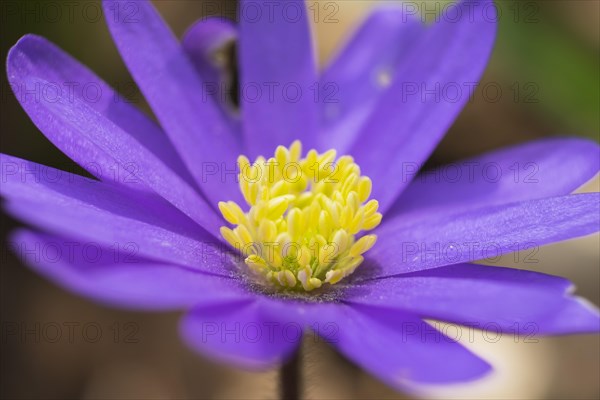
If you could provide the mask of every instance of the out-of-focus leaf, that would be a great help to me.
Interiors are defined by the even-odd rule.
[[[600,107],[600,66],[598,52],[582,43],[546,8],[551,7],[540,2],[524,2],[519,6],[514,2],[497,2],[502,12],[500,21],[498,46],[496,50],[503,61],[504,67],[510,69],[505,73],[521,85],[527,82],[533,82],[538,88],[535,98],[540,101],[534,109],[544,113],[543,118],[551,118],[557,125],[557,129],[567,131],[558,133],[570,133],[599,139],[600,123],[599,113]]]

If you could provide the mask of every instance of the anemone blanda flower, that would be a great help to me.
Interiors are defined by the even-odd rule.
[[[150,310],[186,309],[180,330],[187,343],[205,354],[249,368],[265,368],[281,362],[297,348],[300,337],[286,331],[290,326],[309,328],[335,327],[326,338],[349,358],[393,387],[406,390],[416,383],[444,383],[479,378],[491,366],[453,340],[432,336],[426,318],[513,333],[518,324],[533,324],[540,335],[599,331],[599,314],[568,293],[568,280],[533,272],[472,264],[475,260],[514,251],[594,233],[598,230],[598,194],[569,194],[598,172],[597,144],[577,139],[548,139],[494,152],[461,164],[470,168],[453,180],[408,179],[431,152],[468,98],[449,101],[401,95],[408,82],[427,88],[476,82],[486,65],[495,34],[495,22],[490,13],[491,0],[458,4],[462,17],[427,27],[398,8],[376,10],[326,69],[317,75],[306,12],[292,19],[276,12],[264,18],[241,18],[237,26],[220,19],[207,19],[191,27],[180,44],[149,2],[103,2],[108,27],[127,66],[159,121],[160,127],[113,91],[108,85],[47,40],[28,34],[9,53],[7,66],[10,83],[27,114],[52,143],[98,179],[89,179],[2,154],[2,192],[8,212],[33,226],[14,233],[12,243],[31,268],[72,291],[111,305]],[[241,99],[239,118],[226,108],[207,84],[221,81],[220,70],[211,62],[210,53],[230,40],[238,40]],[[267,169],[268,161],[279,161],[272,178],[253,181],[250,177]],[[523,173],[528,163],[536,167],[534,180],[515,179],[514,166]],[[260,330],[250,338],[226,333],[249,326]],[[244,89],[270,87],[269,95],[251,97]],[[92,256],[80,250],[89,241],[103,246]],[[502,173],[491,178],[481,172],[488,164]],[[321,101],[333,86],[338,102]],[[299,243],[290,253],[281,254],[283,246]],[[268,257],[262,253],[272,241],[275,251]],[[47,248],[59,257],[39,256]],[[300,166],[287,176],[283,167]],[[90,86],[101,95],[92,97]],[[289,3],[303,8],[300,0]]]

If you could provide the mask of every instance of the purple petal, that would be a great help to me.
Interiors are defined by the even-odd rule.
[[[220,65],[218,61],[214,59],[214,53],[226,45],[237,40],[237,29],[233,22],[220,17],[210,17],[198,21],[191,26],[185,33],[182,40],[182,45],[187,54],[204,82],[216,85],[222,84],[223,65]],[[222,87],[217,87],[217,94],[221,94]],[[223,98],[217,96],[217,102]]]
[[[218,231],[221,221],[204,199],[186,180],[169,168],[168,161],[178,167],[180,162],[161,131],[132,107],[122,110],[116,122],[110,119],[111,113],[106,103],[101,111],[96,103],[80,92],[76,96],[62,90],[50,96],[44,95],[37,99],[25,95],[20,96],[23,106],[42,131],[56,144],[77,162],[85,166],[98,177],[124,184],[135,183],[135,187],[149,187],[218,237]],[[114,101],[114,92],[98,79],[86,81],[94,77],[85,68],[54,45],[42,38],[34,36],[25,36],[13,47],[8,58],[8,72],[14,88],[44,88],[55,86],[66,89],[70,83],[77,82],[82,86],[95,82],[108,93],[101,92],[103,97],[109,96]],[[131,121],[122,123],[128,120],[123,111],[131,111]],[[126,103],[118,100],[114,103],[117,108]],[[133,130],[133,135],[123,129],[122,125]],[[134,122],[140,122],[140,126],[133,126]],[[164,149],[156,148],[165,145]],[[139,129],[149,129],[143,132]]]
[[[290,311],[288,305],[259,296],[240,296],[237,300],[227,299],[216,299],[200,304],[182,320],[181,334],[189,345],[200,352],[219,361],[254,370],[265,369],[281,363],[296,349],[302,336],[304,324],[298,314]]]
[[[206,274],[178,266],[153,262],[136,256],[136,246],[102,246],[95,242],[85,241],[23,230],[13,234],[7,246],[14,251],[33,269],[54,282],[78,294],[109,305],[133,309],[152,310],[169,310],[190,307],[202,300],[213,297],[223,298],[227,296],[236,297],[239,290],[235,282],[228,278]],[[218,263],[223,262],[216,251],[205,253],[206,262]]]
[[[570,295],[572,284],[566,279],[530,271],[470,264],[460,264],[403,275],[396,278],[378,279],[350,286],[346,290],[344,301],[390,308],[403,312],[417,313],[421,317],[453,322],[473,328],[525,335],[531,337],[537,334],[550,334],[596,332],[600,331],[600,322],[598,311],[578,298]]]
[[[405,13],[403,8],[388,6],[379,8],[372,12],[347,44],[322,73],[320,89],[323,102],[321,106],[321,122],[324,133],[319,137],[322,147],[334,147],[343,154],[353,142],[366,119],[374,109],[375,104],[388,86],[386,80],[419,41],[419,36],[424,34],[425,27],[419,19]]]
[[[477,207],[569,194],[593,177],[599,170],[599,157],[600,149],[597,143],[588,140],[572,138],[552,138],[535,141],[525,144],[496,151],[474,158],[443,166],[435,170],[425,172],[415,178],[391,209],[386,214],[387,218],[400,213],[416,210],[423,211],[446,208],[454,211],[471,209]],[[410,173],[401,179],[411,180],[419,166],[413,165]]]
[[[490,367],[487,363],[471,353],[465,348],[413,315],[393,310],[377,307],[370,307],[358,305],[325,304],[320,307],[321,324],[335,323],[339,333],[331,340],[332,344],[353,361],[392,387],[403,391],[415,389],[413,384],[420,383],[438,384],[465,381],[475,379],[490,371]]]
[[[206,88],[178,41],[149,1],[119,1],[105,0],[103,4],[107,23],[122,57],[130,72],[187,166],[209,200],[213,203],[225,199],[240,200],[241,196],[235,182],[236,172],[230,172],[236,168],[236,159],[240,152],[240,146],[230,126],[212,98],[206,95]]]
[[[455,20],[446,17],[427,30],[419,42],[394,73],[395,79],[387,91],[380,99],[350,151],[365,174],[373,179],[373,197],[379,200],[382,210],[387,209],[406,185],[400,178],[405,163],[423,163],[446,132],[465,104],[487,63],[493,44],[496,28],[496,13],[492,0],[465,1],[455,6],[460,17]],[[456,95],[456,88],[460,89],[462,94]]]
[[[289,146],[295,139],[301,139],[306,149],[315,148],[317,129],[317,105],[314,101],[314,86],[317,81],[316,69],[307,11],[303,0],[291,0],[279,3],[266,0],[252,1],[240,1],[239,10],[240,25],[239,56],[241,91],[241,109],[247,150],[251,158],[259,155],[268,156],[273,153],[277,145]]]
[[[215,102],[219,104],[224,115],[234,127],[236,131],[240,130],[239,125],[239,119],[233,115],[231,100],[227,95],[228,91],[232,90],[233,80],[231,68],[223,59],[215,56],[218,52],[222,51],[229,44],[236,41],[238,36],[237,29],[233,22],[221,17],[209,17],[196,22],[187,30],[182,39],[182,46],[202,79],[206,88],[207,94],[213,98]]]
[[[116,181],[122,184],[135,186],[139,189],[146,187],[135,179],[124,179],[129,177],[126,170],[120,175],[115,175],[115,161],[108,155],[99,150],[91,143],[84,141],[70,129],[65,129],[60,125],[56,126],[52,118],[43,115],[43,105],[55,103],[61,98],[67,98],[70,102],[79,101],[85,104],[131,136],[132,146],[150,153],[182,177],[188,179],[189,175],[172,146],[161,130],[145,115],[92,72],[46,39],[30,34],[21,38],[9,52],[7,59],[7,76],[17,99],[41,131],[60,149],[71,158],[94,175],[102,179]]]
[[[31,224],[61,235],[95,241],[105,246],[133,244],[139,250],[139,254],[156,260],[190,267],[214,273],[223,273],[224,265],[203,262],[202,256],[209,248],[218,244],[216,239],[159,196],[89,179],[16,158],[0,154],[1,183],[0,192],[7,200],[6,207],[9,213]]]
[[[361,268],[373,268],[374,275],[380,277],[398,275],[420,270],[484,259],[494,259],[503,254],[532,248],[597,232],[600,227],[598,222],[600,218],[598,206],[600,199],[600,193],[587,193],[541,199],[455,212],[408,213],[397,216],[377,230],[378,244],[366,254],[369,261]]]

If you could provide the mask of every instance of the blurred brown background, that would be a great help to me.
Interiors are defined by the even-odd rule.
[[[252,374],[216,364],[186,350],[177,337],[178,314],[134,313],[105,308],[64,291],[26,269],[2,248],[0,278],[1,341],[0,346],[0,396],[7,399],[116,398],[277,398],[275,372]],[[477,92],[431,159],[431,165],[452,161],[502,146],[554,134],[581,135],[598,141],[600,129],[599,19],[600,2],[594,0],[520,1],[497,1],[502,13],[496,47],[480,87],[490,82],[500,86],[504,92],[498,102],[487,101]],[[497,373],[481,382],[430,391],[433,398],[598,398],[600,394],[600,337],[590,335],[542,339],[539,343],[524,343],[507,336],[497,343],[475,342],[468,345],[496,366]],[[129,90],[134,86],[109,36],[97,1],[0,1],[0,48],[3,61],[9,48],[24,34],[32,32],[48,38],[79,59],[116,88],[128,88],[124,94],[147,110],[140,93]],[[341,358],[326,345],[309,342],[305,353],[306,398],[403,398]],[[578,293],[598,306],[600,302],[599,241],[598,235],[543,248],[538,254],[539,264],[517,264],[510,255],[497,264],[521,267],[569,277],[578,287]],[[71,165],[68,159],[53,147],[34,126],[11,94],[5,76],[1,79],[0,151],[56,167]],[[312,1],[308,1],[325,12],[335,11],[335,22],[316,24],[319,55],[323,64],[378,1]],[[235,1],[211,2],[211,8],[199,1],[163,0],[154,3],[179,37],[189,25],[208,12],[234,16]],[[1,215],[1,238],[19,223]],[[598,191],[598,179],[585,186],[587,191]],[[62,336],[54,342],[56,325],[62,330]],[[94,335],[98,326],[102,333],[97,339],[83,333]],[[74,327],[72,341],[68,336],[68,326]],[[72,19],[66,10],[75,7]]]

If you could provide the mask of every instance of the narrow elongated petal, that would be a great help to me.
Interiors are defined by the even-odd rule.
[[[202,78],[204,82],[214,85],[214,90],[210,91],[219,94],[224,89],[218,86],[221,82],[221,74],[224,68],[223,61],[215,58],[215,52],[224,46],[237,40],[238,35],[236,27],[233,22],[220,17],[209,17],[198,21],[191,26],[185,33],[182,39],[182,46]]]
[[[600,319],[597,309],[568,293],[573,286],[567,279],[539,273],[515,269],[471,264],[458,264],[403,275],[397,278],[376,279],[346,288],[345,300],[352,303],[380,306],[404,312],[414,312],[422,317],[451,322],[470,327],[523,335],[530,337],[540,334],[550,334],[600,332]]]
[[[189,180],[189,174],[170,143],[160,128],[134,106],[131,102],[120,95],[100,78],[51,42],[39,36],[30,34],[21,38],[9,52],[7,59],[7,76],[16,97],[32,120],[49,140],[68,156],[96,177],[143,189],[146,185],[130,173],[137,170],[133,168],[120,170],[112,154],[106,154],[75,131],[67,124],[57,123],[56,118],[47,114],[46,107],[65,99],[71,103],[77,102],[82,103],[127,134],[129,138],[121,138],[115,132],[113,141],[128,140],[130,149],[149,154],[184,179]],[[62,118],[75,125],[81,118],[66,111]]]
[[[598,205],[600,201],[600,193],[579,194],[520,202],[507,205],[486,207],[452,213],[447,211],[426,213],[402,214],[389,221],[377,231],[378,243],[368,254],[368,259],[361,268],[373,268],[375,275],[380,277],[404,274],[415,271],[488,258],[493,259],[502,254],[538,247],[547,244],[595,233],[600,229]]]
[[[66,236],[94,241],[104,246],[134,244],[139,250],[139,254],[152,259],[218,273],[224,273],[223,265],[210,263],[202,264],[202,256],[209,246],[217,245],[216,239],[163,199],[152,193],[136,192],[126,188],[85,178],[1,154],[0,158],[1,178],[0,192],[7,201],[5,207],[9,213],[44,230]]]
[[[322,130],[319,140],[325,148],[334,147],[343,154],[352,143],[365,121],[372,111],[379,98],[389,86],[399,65],[410,53],[413,46],[418,45],[420,36],[424,34],[425,26],[415,17],[404,12],[401,7],[385,6],[373,11],[342,50],[325,69],[322,74],[319,87],[321,98],[320,106]]]
[[[214,100],[205,94],[206,88],[177,39],[173,34],[149,1],[119,1],[105,0],[103,4],[107,23],[117,46],[125,63],[155,114],[188,168],[208,198],[216,205],[220,199],[240,199],[235,182],[235,173],[224,174],[225,168],[231,171],[236,167],[235,161],[240,152],[239,144],[230,126],[223,116]]]
[[[104,246],[94,242],[23,230],[11,235],[8,245],[25,263],[45,277],[75,293],[109,305],[131,309],[154,310],[170,310],[191,307],[199,301],[213,297],[238,297],[237,282],[229,278],[204,273],[172,264],[156,263],[138,256],[136,244]],[[204,254],[203,263],[222,263],[223,259],[216,250]]]
[[[453,122],[465,104],[484,69],[491,51],[496,29],[496,14],[492,0],[465,1],[458,4],[457,19],[443,18],[428,29],[394,74],[397,78],[377,103],[375,110],[367,120],[349,154],[354,156],[366,175],[374,178],[373,196],[379,200],[381,209],[385,211],[408,183],[398,179],[406,163],[423,163]]]
[[[224,116],[234,128],[236,132],[240,132],[239,123],[239,118],[233,115],[233,99],[227,94],[234,91],[234,87],[237,83],[233,76],[236,72],[233,58],[229,59],[224,52],[237,41],[238,35],[237,28],[233,22],[221,17],[210,17],[199,20],[187,30],[182,39],[182,46],[202,79],[206,90],[206,95],[211,97],[215,102],[219,104]]]
[[[190,346],[202,353],[222,362],[230,363],[253,370],[262,370],[282,363],[298,347],[304,328],[304,322],[292,307],[266,298],[248,295],[240,296],[237,300],[223,299],[203,302],[193,309],[183,320],[181,326],[182,336]]]
[[[50,96],[40,96],[39,100],[23,95],[23,106],[42,131],[55,143],[77,162],[88,167],[99,177],[117,181],[121,184],[148,187],[166,199],[217,237],[220,220],[201,195],[181,176],[173,171],[163,159],[172,160],[168,157],[173,150],[160,130],[149,122],[136,127],[125,123],[134,133],[130,134],[119,125],[121,118],[114,122],[109,111],[99,112],[96,104],[80,92],[76,97],[63,89]],[[11,50],[8,63],[11,82],[18,87],[31,87],[46,88],[56,86],[63,88],[75,77],[83,79],[90,75],[85,68],[52,44],[40,37],[26,36]],[[138,113],[130,107],[133,122]],[[139,130],[143,127],[150,128],[146,133]],[[154,149],[163,143],[166,149]],[[145,137],[152,146],[147,148]],[[83,80],[80,85],[89,84]],[[103,83],[103,87],[108,90],[108,86]],[[73,76],[64,74],[73,72]],[[112,93],[101,93],[106,96]],[[180,165],[179,159],[175,165]],[[136,118],[144,121],[143,117]]]
[[[324,304],[320,308],[319,317],[321,324],[334,323],[339,331],[330,342],[350,359],[389,385],[399,390],[408,391],[414,390],[414,384],[421,383],[437,384],[457,382],[479,378],[490,370],[490,366],[463,347],[413,315],[389,309],[356,305],[351,306]]]
[[[240,26],[239,55],[241,90],[240,96],[244,135],[250,158],[260,155],[271,154],[277,145],[290,145],[295,139],[302,139],[304,146],[309,149],[315,147],[317,130],[317,105],[314,99],[314,86],[317,82],[316,68],[306,8],[303,0],[292,0],[281,2],[244,0],[240,2],[239,13]]]
[[[572,138],[550,138],[492,152],[484,155],[443,166],[432,171],[427,171],[414,178],[419,165],[405,171],[401,179],[414,179],[392,208],[385,214],[388,218],[399,213],[415,211],[426,212],[431,209],[465,210],[477,207],[569,194],[596,175],[600,171],[599,148],[597,143],[587,140]]]

